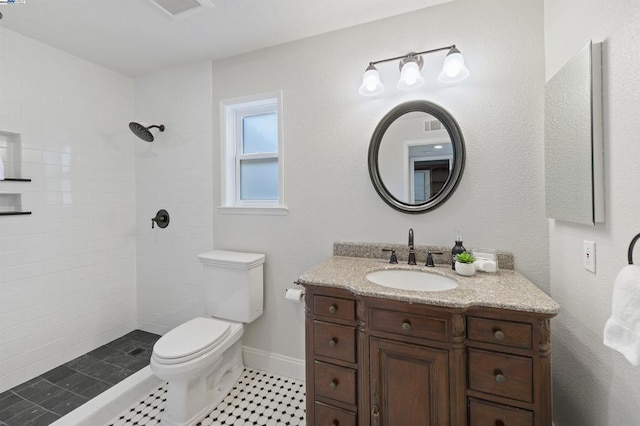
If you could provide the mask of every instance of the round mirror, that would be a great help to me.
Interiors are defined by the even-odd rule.
[[[427,101],[412,101],[397,106],[384,116],[376,128],[371,139],[368,156],[369,173],[374,187],[383,200],[393,208],[408,213],[421,213],[438,207],[454,192],[462,176],[465,160],[465,150],[463,137],[458,125],[452,116],[442,107]]]

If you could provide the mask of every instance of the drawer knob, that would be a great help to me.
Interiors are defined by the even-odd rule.
[[[339,426],[340,424],[338,420],[336,419],[335,418],[331,424],[331,426]]]
[[[329,308],[329,312],[332,314],[335,314],[337,310],[337,307],[335,305],[331,305]]]
[[[505,336],[504,332],[500,330],[496,330],[494,333],[494,336],[496,340],[503,340]]]
[[[338,386],[338,382],[334,379],[330,384],[329,386],[331,388],[329,389],[336,390]]]
[[[496,383],[504,383],[506,381],[506,377],[503,374],[499,373],[495,375],[495,379]]]
[[[406,331],[412,330],[411,329],[411,325],[409,321],[404,321],[402,324],[402,329]]]
[[[502,420],[498,419],[496,421],[495,419],[494,425],[497,426],[505,426],[505,424]]]
[[[337,345],[337,340],[334,338],[332,338],[329,342],[329,346],[333,348],[334,347]]]

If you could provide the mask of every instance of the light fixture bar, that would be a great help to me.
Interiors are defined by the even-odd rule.
[[[463,80],[469,76],[469,72],[465,65],[461,54],[454,44],[448,46],[417,52],[410,52],[404,55],[369,62],[369,64],[363,76],[362,83],[358,91],[362,96],[374,96],[384,92],[384,86],[375,65],[393,61],[399,61],[400,74],[400,78],[396,86],[400,90],[404,91],[417,89],[425,85],[425,81],[421,73],[424,62],[423,55],[441,51],[448,51],[441,71],[438,77],[438,81],[442,83],[455,83]]]
[[[413,52],[403,55],[385,59],[369,62],[369,65],[374,65],[387,62],[404,59],[410,57],[431,53],[439,51],[448,50],[456,47],[455,43],[454,45],[433,49],[423,51],[419,52]]]

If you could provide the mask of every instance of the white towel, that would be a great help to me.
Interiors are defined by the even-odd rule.
[[[612,305],[612,314],[606,323],[604,330],[604,344],[622,353],[629,362],[634,366],[640,365],[640,266],[627,265],[618,273],[614,285]]]

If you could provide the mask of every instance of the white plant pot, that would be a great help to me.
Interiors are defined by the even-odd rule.
[[[459,275],[466,276],[472,276],[474,275],[476,271],[475,264],[473,263],[461,263],[457,261],[455,263],[455,270]]]

